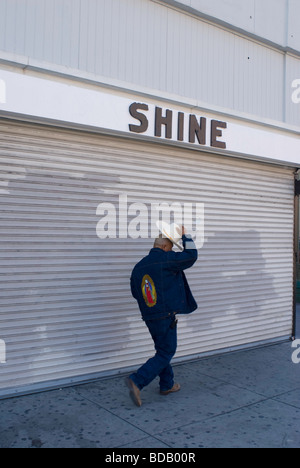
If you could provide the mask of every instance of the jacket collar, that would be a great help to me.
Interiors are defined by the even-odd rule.
[[[166,252],[162,249],[158,248],[153,248],[150,250],[150,254],[153,253],[164,253]]]

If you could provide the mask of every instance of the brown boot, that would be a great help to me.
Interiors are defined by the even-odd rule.
[[[167,391],[160,391],[160,394],[166,396],[172,393],[174,393],[180,391],[181,387],[180,388],[180,384],[176,384],[172,387],[173,388]]]
[[[140,396],[140,391],[133,381],[128,377],[127,379],[126,377],[126,384],[130,391],[130,396],[132,400],[137,407],[141,407],[142,406],[142,402]]]

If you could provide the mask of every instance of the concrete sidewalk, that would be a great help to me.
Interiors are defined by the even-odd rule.
[[[254,447],[300,447],[300,364],[293,364],[291,342],[211,357],[175,366],[176,380],[182,384],[181,392],[165,397],[159,395],[157,380],[142,392],[143,408],[136,408],[130,400],[123,376],[58,390],[0,401],[0,448],[40,447],[47,448],[65,447],[144,448]]]

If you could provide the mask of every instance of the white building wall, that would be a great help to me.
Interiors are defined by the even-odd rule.
[[[288,5],[288,45],[292,48],[300,52],[300,30],[299,26],[300,16],[300,4],[299,0],[289,0]]]
[[[0,0],[0,58],[17,62],[19,56],[33,58],[38,68],[48,68],[49,64],[66,67],[71,75],[74,70],[86,72],[100,81],[100,76],[110,80],[119,80],[128,85],[143,87],[153,95],[158,91],[198,100],[200,105],[214,106],[294,125],[300,124],[299,109],[291,100],[291,84],[294,79],[299,78],[300,58],[295,50],[286,60],[287,51],[282,50],[284,39],[289,47],[298,47],[298,29],[295,23],[299,7],[297,2],[281,0],[272,1],[272,9],[269,0],[218,1],[190,0],[172,3],[172,8],[164,2],[146,0]],[[206,14],[222,17],[222,21],[231,21],[233,27],[243,28],[252,34],[265,35],[267,39],[278,43],[278,47],[259,42],[236,31],[206,21],[193,13],[198,10]],[[178,10],[174,5],[194,9],[190,11]]]
[[[176,4],[180,7],[185,7],[201,14],[229,24],[233,27],[238,28],[272,42],[280,46],[284,47],[288,46],[296,51],[300,52],[300,31],[299,27],[300,11],[300,0],[199,0],[161,0],[163,3]]]

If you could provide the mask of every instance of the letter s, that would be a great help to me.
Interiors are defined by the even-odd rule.
[[[292,343],[292,348],[298,348],[299,346],[299,349],[297,349],[293,352],[292,356],[292,360],[294,364],[299,364],[300,362],[300,339],[296,340]]]
[[[297,79],[292,82],[292,88],[297,88],[292,94],[292,99],[293,103],[298,104],[300,103],[300,79]]]
[[[139,120],[141,124],[140,126],[130,124],[128,129],[132,132],[139,133],[143,133],[147,131],[149,123],[147,117],[142,113],[137,111],[140,110],[148,111],[149,109],[148,105],[144,104],[136,103],[134,103],[130,105],[129,110],[131,116],[137,120]]]

